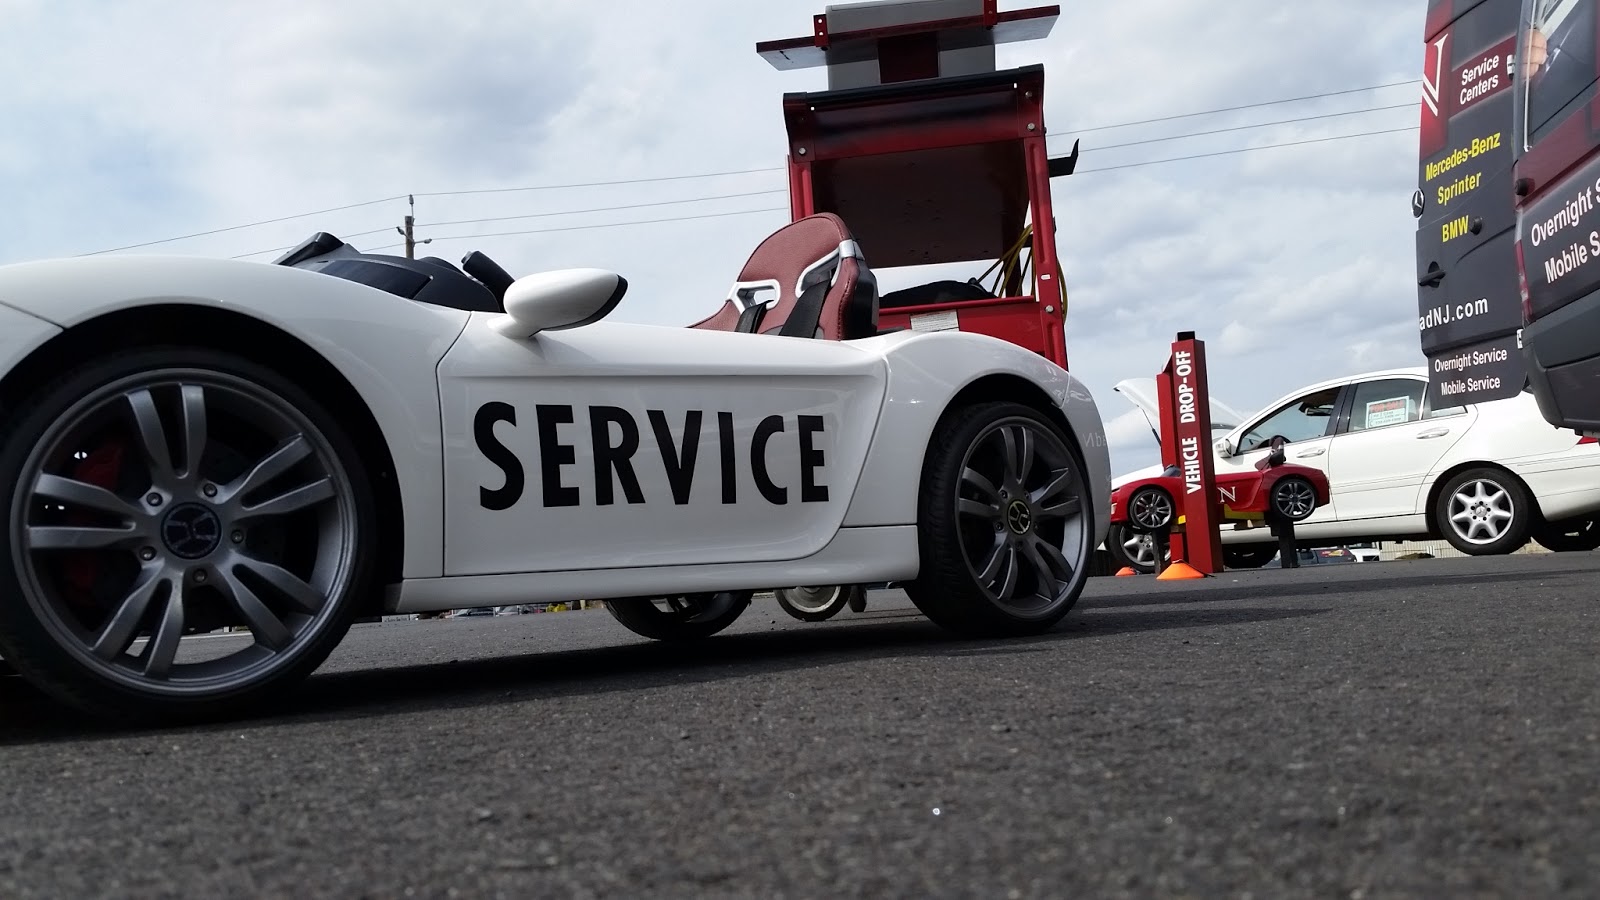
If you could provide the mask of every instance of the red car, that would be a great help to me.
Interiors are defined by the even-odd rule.
[[[1288,523],[1298,523],[1310,517],[1314,511],[1329,502],[1330,488],[1326,474],[1319,469],[1284,463],[1283,440],[1274,439],[1272,452],[1250,472],[1219,474],[1215,480],[1225,519],[1276,519]],[[1187,496],[1186,483],[1179,468],[1173,465],[1161,475],[1126,483],[1112,492],[1111,524],[1124,524],[1137,532],[1152,532],[1181,523],[1184,519],[1183,498]]]

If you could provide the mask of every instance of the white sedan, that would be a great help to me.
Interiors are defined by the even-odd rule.
[[[1219,473],[1254,468],[1274,435],[1285,437],[1289,462],[1323,469],[1332,484],[1332,502],[1295,527],[1297,540],[1318,545],[1383,540],[1444,540],[1467,555],[1514,553],[1532,539],[1553,551],[1589,551],[1600,546],[1600,444],[1545,422],[1530,392],[1493,402],[1434,409],[1426,401],[1427,369],[1412,367],[1372,372],[1314,384],[1287,395],[1231,427],[1214,428],[1216,469]],[[1275,556],[1276,540],[1261,522],[1224,523],[1221,534],[1227,566],[1240,568],[1261,566]],[[1114,527],[1105,544],[1118,564],[1149,572],[1154,562],[1149,539]],[[1158,422],[1152,379],[1131,379],[1115,389]],[[1159,465],[1120,476],[1114,485],[1160,473]]]

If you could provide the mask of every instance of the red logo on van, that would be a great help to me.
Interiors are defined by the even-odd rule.
[[[1449,112],[1444,108],[1446,101],[1442,92],[1447,56],[1446,49],[1450,36],[1447,32],[1434,41],[1427,44],[1422,82],[1422,95],[1420,147],[1422,157],[1429,157],[1443,150],[1448,140],[1447,124]]]

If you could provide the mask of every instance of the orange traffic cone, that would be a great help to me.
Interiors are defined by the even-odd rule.
[[[1138,575],[1137,571],[1130,566],[1125,566],[1114,574],[1118,577],[1131,576]]]
[[[1179,560],[1175,560],[1157,576],[1157,580],[1179,580],[1202,579],[1207,576],[1185,562]]]

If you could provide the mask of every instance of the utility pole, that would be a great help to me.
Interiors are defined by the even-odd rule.
[[[408,202],[411,213],[404,217],[404,228],[397,228],[397,232],[405,237],[405,257],[413,260],[416,243],[414,232],[414,195],[408,195]],[[432,239],[426,239],[420,243],[430,243]]]

